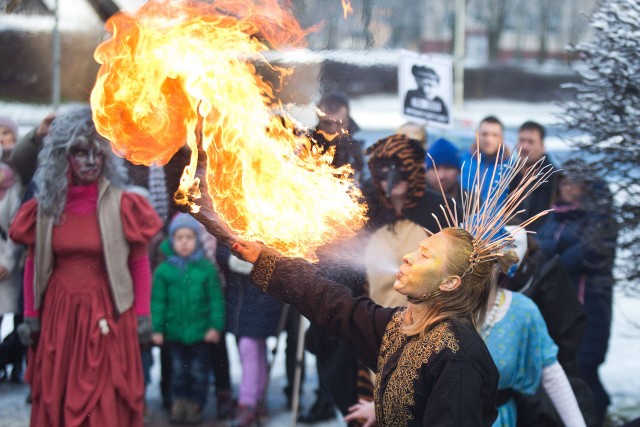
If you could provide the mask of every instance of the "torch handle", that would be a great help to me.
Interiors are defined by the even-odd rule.
[[[237,242],[238,238],[220,218],[214,213],[208,212],[202,209],[198,212],[190,212],[190,214],[204,226],[206,230],[216,238],[218,242],[230,247]]]
[[[245,249],[241,252],[243,253],[232,251],[234,255],[243,260],[248,262],[255,263],[263,246],[256,242],[246,242],[239,237],[218,214],[214,209],[211,197],[208,191],[208,185],[205,174],[207,166],[203,167],[203,162],[199,161],[196,173],[199,183],[198,187],[200,194],[198,198],[191,199],[191,202],[200,208],[197,212],[190,211],[189,213],[204,226],[206,230],[216,238],[218,242],[232,248],[235,243],[240,243]]]
[[[189,213],[204,226],[207,231],[215,237],[221,243],[230,247],[239,240],[238,238],[229,227],[219,216],[213,209],[213,202],[208,192],[207,173],[207,154],[202,148],[201,139],[201,135],[199,132],[198,149],[198,158],[196,168],[195,175],[199,180],[200,197],[190,201],[200,207],[198,212],[189,211]]]

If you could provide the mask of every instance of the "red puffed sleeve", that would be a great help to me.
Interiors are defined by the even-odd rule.
[[[10,237],[14,242],[28,246],[32,246],[35,245],[36,224],[38,207],[36,199],[32,199],[21,206],[11,224],[9,231]]]
[[[125,237],[129,244],[131,249],[128,262],[134,288],[134,310],[138,316],[150,316],[151,277],[150,265],[147,250],[147,245],[150,239],[161,230],[163,224],[153,208],[145,198],[139,195],[130,193],[124,193],[121,202],[122,223]]]
[[[36,230],[37,208],[37,203],[35,199],[31,199],[22,206],[18,211],[10,227],[9,232],[10,238],[15,242],[27,246],[27,257],[25,267],[25,272],[23,278],[24,300],[24,315],[27,317],[38,317],[39,313],[34,308],[34,288],[33,284],[34,276],[34,251]]]

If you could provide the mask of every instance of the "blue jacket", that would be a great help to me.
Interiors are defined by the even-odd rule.
[[[505,156],[505,161],[496,163],[494,158],[489,158],[486,156],[481,156],[479,165],[475,155],[468,153],[462,157],[463,164],[460,177],[461,181],[461,186],[464,191],[469,191],[473,185],[476,175],[479,171],[479,178],[483,183],[480,196],[482,201],[486,201],[490,190],[495,193],[497,184],[507,167],[509,158]],[[507,187],[499,196],[497,207],[502,205],[506,199],[509,190]]]
[[[587,317],[584,336],[578,354],[578,359],[581,364],[599,364],[604,361],[610,331],[613,273],[617,236],[617,226],[612,212],[610,195],[602,183],[586,190],[586,194],[593,194],[593,200],[599,201],[599,205],[588,209],[563,205],[558,205],[538,232],[536,237],[541,249],[548,258],[559,254],[560,261],[571,278],[579,299],[584,305]]]
[[[248,275],[235,272],[229,268],[229,260],[230,252],[229,248],[223,245],[218,245],[216,258],[226,280],[227,316],[226,326],[228,331],[239,337],[264,338],[275,335],[283,305],[273,297],[263,292],[250,281]]]

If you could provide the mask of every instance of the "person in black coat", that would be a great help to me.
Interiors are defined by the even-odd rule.
[[[339,92],[330,92],[322,96],[317,105],[318,123],[309,135],[309,139],[323,152],[331,149],[335,150],[332,165],[336,167],[340,167],[348,164],[353,168],[356,179],[360,179],[361,174],[364,164],[362,152],[362,142],[352,137],[360,129],[350,116],[349,101],[345,95]]]
[[[592,392],[584,380],[580,377],[577,361],[578,349],[582,340],[586,319],[584,308],[578,299],[572,282],[557,255],[548,260],[540,250],[533,234],[528,234],[524,259],[516,270],[500,280],[506,288],[516,292],[520,292],[532,299],[538,307],[547,325],[549,334],[558,347],[558,360],[567,376],[587,426],[596,426],[597,422]],[[516,396],[518,411],[517,426],[522,427],[543,425],[551,427],[560,427],[564,425],[543,387],[540,387],[534,396],[521,394]]]
[[[252,284],[249,275],[251,266],[240,260],[230,253],[229,248],[223,245],[217,245],[216,261],[220,267],[226,282],[226,325],[227,331],[235,335],[238,345],[243,372],[243,376],[238,393],[238,408],[233,422],[236,427],[247,427],[255,423],[259,415],[263,414],[265,410],[265,395],[269,372],[268,372],[266,348],[266,338],[276,334],[283,307],[281,303],[271,296],[262,292]]]
[[[473,274],[465,274],[471,267],[471,255],[474,250],[473,237],[467,231],[457,228],[448,228],[424,240],[416,251],[406,255],[394,287],[410,301],[407,308],[388,308],[377,305],[367,297],[355,297],[349,288],[324,277],[318,267],[300,259],[282,257],[275,252],[256,243],[240,241],[233,244],[232,251],[244,260],[254,263],[250,278],[262,290],[298,308],[303,315],[341,339],[350,349],[358,354],[366,365],[378,373],[374,395],[377,422],[381,427],[401,425],[412,426],[491,426],[497,417],[496,397],[499,374],[487,348],[475,327],[480,312],[486,305],[489,280],[497,262],[504,271],[514,261],[515,256],[496,257],[489,261],[474,264]]]
[[[527,157],[526,168],[511,182],[511,189],[516,186],[526,171],[538,161],[544,158],[542,165],[544,167],[553,165],[545,151],[544,139],[546,135],[546,129],[540,124],[533,121],[527,121],[520,126],[518,133],[518,142],[516,146],[516,152],[520,152],[521,157]],[[548,178],[547,182],[543,183],[526,198],[523,201],[521,208],[525,211],[521,214],[523,219],[528,219],[537,214],[550,208],[554,200],[557,191],[558,179],[558,174],[553,174]],[[542,226],[547,218],[544,217],[528,226],[529,231],[538,231]]]
[[[614,282],[613,273],[617,236],[617,226],[613,213],[613,203],[611,194],[606,184],[585,175],[586,166],[577,160],[564,164],[565,171],[560,175],[555,209],[538,233],[536,237],[542,251],[547,257],[557,256],[571,278],[576,293],[586,312],[586,324],[583,338],[578,349],[578,364],[581,375],[593,392],[599,424],[603,422],[607,407],[611,401],[598,376],[598,368],[604,361],[607,350],[612,316],[612,289]]]

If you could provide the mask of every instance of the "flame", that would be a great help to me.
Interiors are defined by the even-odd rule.
[[[347,19],[348,15],[353,13],[353,9],[351,4],[349,0],[341,0],[342,2],[343,13],[344,19]]]
[[[306,138],[298,136],[281,106],[278,116],[273,88],[257,74],[254,63],[259,61],[268,65],[262,54],[265,50],[303,46],[305,32],[291,15],[274,0],[251,1],[221,0],[208,4],[194,0],[151,0],[133,14],[118,13],[106,22],[106,29],[113,35],[96,49],[95,58],[101,65],[91,99],[96,127],[100,133],[111,141],[114,151],[136,164],[165,164],[186,143],[191,150],[191,162],[185,169],[176,198],[177,202],[188,203],[195,212],[198,207],[191,201],[199,196],[198,179],[195,175],[199,146],[207,156],[206,184],[215,211],[241,238],[261,241],[288,256],[303,256],[314,260],[316,248],[333,239],[353,235],[364,222],[366,208],[356,201],[361,195],[352,182],[352,171],[348,166],[337,169],[331,167],[332,153],[319,154]],[[285,77],[288,70],[271,67]]]

